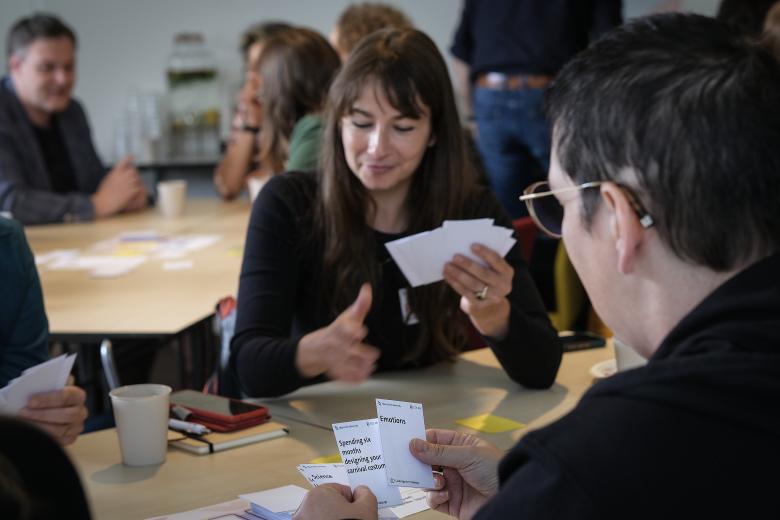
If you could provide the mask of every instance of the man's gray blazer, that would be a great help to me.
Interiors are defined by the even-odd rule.
[[[90,220],[94,219],[94,209],[89,197],[94,193],[106,172],[93,146],[89,125],[81,105],[73,99],[64,112],[57,115],[59,126],[73,169],[78,191],[64,194],[53,192],[42,151],[36,138],[32,124],[15,92],[10,78],[6,77],[0,83],[0,210],[12,213],[13,217],[24,224],[36,224]]]

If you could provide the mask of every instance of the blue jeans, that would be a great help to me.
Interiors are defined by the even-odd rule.
[[[549,166],[550,144],[550,130],[543,111],[543,89],[501,90],[478,88],[474,92],[474,113],[478,129],[477,146],[494,193],[505,209],[513,219],[528,215],[525,205],[517,199],[529,184],[546,178]]]

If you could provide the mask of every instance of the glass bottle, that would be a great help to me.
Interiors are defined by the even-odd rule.
[[[203,34],[186,32],[175,35],[173,51],[168,61],[167,78],[169,92],[170,142],[173,157],[192,157],[216,155],[219,151],[220,99],[219,81],[215,59],[205,44]]]

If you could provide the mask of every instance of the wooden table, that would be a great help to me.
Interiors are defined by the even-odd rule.
[[[250,205],[245,199],[227,203],[217,199],[189,199],[183,217],[166,220],[154,209],[88,223],[29,226],[25,231],[34,253],[40,254],[59,249],[79,249],[83,252],[96,243],[115,237],[123,232],[135,230],[153,230],[165,235],[198,234],[218,234],[223,238],[215,244],[186,256],[193,261],[193,268],[179,271],[164,271],[160,260],[150,259],[133,271],[113,279],[91,278],[87,271],[50,271],[43,265],[39,269],[52,338],[70,341],[94,341],[104,337],[131,336],[163,336],[177,334],[212,314],[218,298],[236,293]]]
[[[328,428],[334,423],[376,417],[375,398],[423,403],[427,428],[444,428],[469,430],[458,426],[452,421],[486,413],[506,417],[524,423],[532,429],[547,424],[570,410],[593,381],[589,368],[596,363],[614,356],[611,345],[606,348],[566,353],[555,383],[550,390],[527,390],[509,379],[488,348],[465,352],[455,364],[441,364],[425,369],[380,373],[358,386],[332,382],[302,388],[284,397],[253,400],[265,405],[283,422],[287,420],[301,421]],[[490,436],[490,441],[502,448],[511,447],[526,430],[516,430],[509,432]]]
[[[552,389],[544,391],[526,390],[509,381],[490,350],[483,349],[466,353],[455,365],[440,365],[426,369],[378,375],[362,385],[356,386],[328,383],[302,389],[285,398],[265,400],[278,420],[290,425],[292,435],[207,456],[198,456],[170,450],[166,464],[145,468],[130,468],[122,465],[115,430],[109,430],[83,435],[68,449],[85,485],[94,517],[98,519],[136,519],[184,511],[234,499],[239,494],[290,484],[309,487],[296,470],[296,464],[306,463],[319,456],[336,454],[338,450],[332,432],[316,424],[375,417],[374,398],[405,399],[423,403],[427,426],[473,431],[455,424],[454,420],[488,412],[527,423],[529,428],[483,437],[503,448],[508,448],[528,430],[545,425],[569,411],[592,382],[588,369],[594,364],[613,356],[612,347],[566,354],[556,383]],[[430,510],[413,517],[417,519],[444,517]],[[284,419],[282,415],[313,423],[305,424]]]

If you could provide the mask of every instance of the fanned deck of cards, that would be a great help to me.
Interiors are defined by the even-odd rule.
[[[376,399],[377,418],[333,424],[333,429],[343,462],[343,466],[349,486],[353,488],[362,485],[366,486],[376,495],[379,508],[391,507],[403,503],[399,487],[426,488],[434,488],[432,468],[416,459],[409,451],[409,443],[414,438],[425,438],[425,430],[422,404],[380,399]],[[338,474],[341,470],[336,468],[330,468]]]
[[[445,220],[442,226],[431,231],[423,232],[386,243],[385,245],[393,259],[405,276],[413,288],[442,280],[444,265],[451,260],[455,254],[460,254],[484,265],[484,261],[478,258],[471,250],[472,244],[479,243],[495,251],[501,256],[505,256],[516,242],[512,236],[513,230],[500,226],[496,226],[491,218],[468,220]]]
[[[314,488],[323,484],[334,483],[350,486],[345,463],[323,463],[321,464],[302,464],[297,466],[298,470]],[[401,518],[429,509],[426,498],[426,490],[408,487],[399,487],[402,503],[401,505],[383,508],[379,508],[379,520]]]
[[[26,404],[32,395],[43,393],[62,390],[66,384],[77,354],[64,354],[24,370],[20,376],[12,380],[0,390],[0,413],[17,414]]]
[[[341,463],[303,464],[297,466],[298,470],[313,487],[329,483],[346,485],[354,489],[361,485],[367,486],[377,498],[378,520],[396,520],[428,509],[425,489],[434,488],[432,468],[416,459],[409,450],[409,443],[414,438],[426,438],[422,404],[380,399],[376,399],[377,418],[333,424],[333,428],[342,461]],[[171,516],[184,520],[188,518],[259,518],[267,520],[290,520],[306,496],[306,490],[293,484],[254,493],[238,495],[241,501],[229,502]]]

